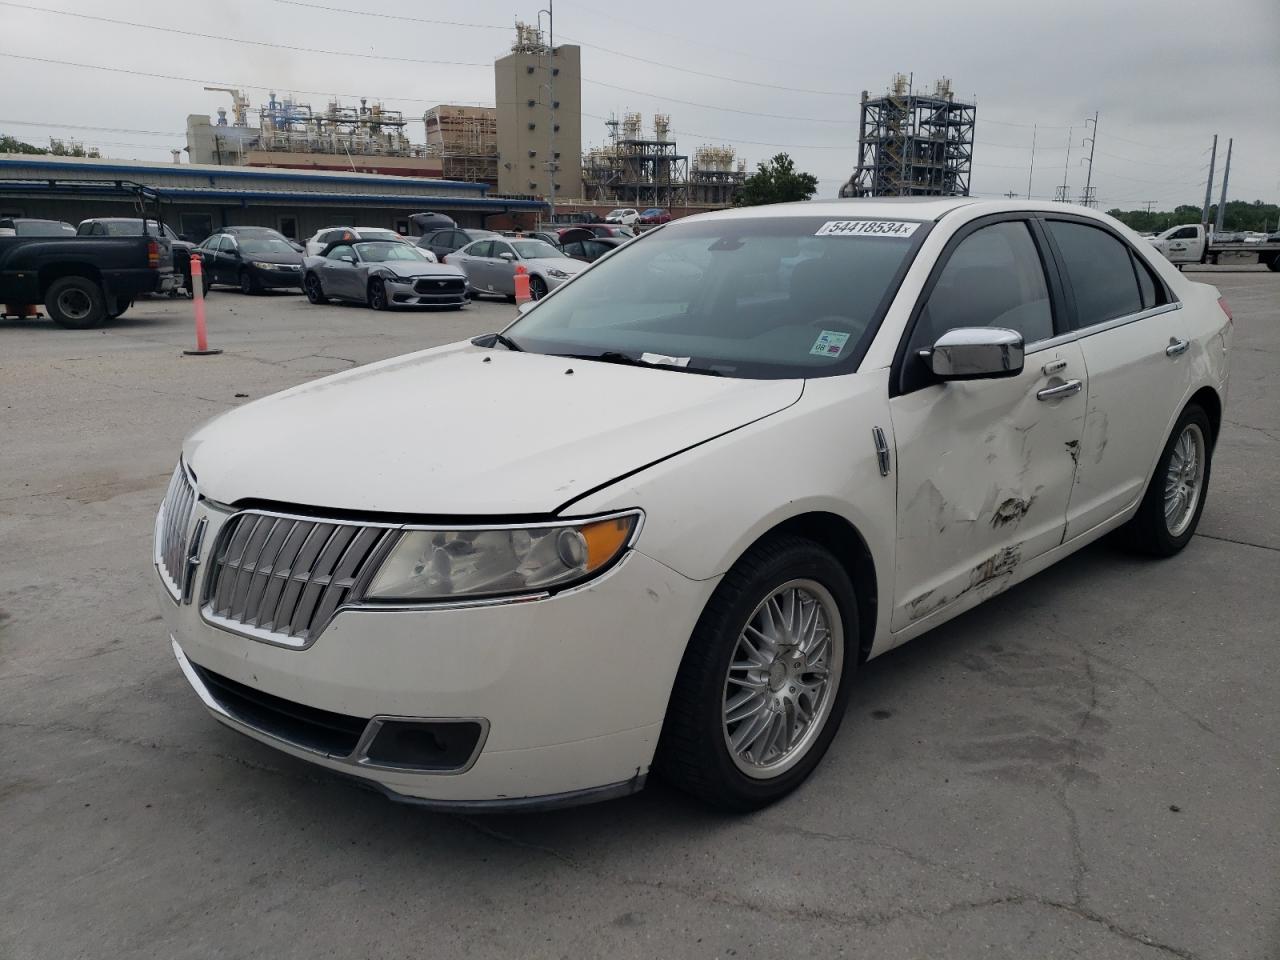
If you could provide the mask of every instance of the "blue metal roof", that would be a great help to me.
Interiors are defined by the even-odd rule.
[[[488,184],[470,182],[396,176],[388,174],[349,174],[287,170],[263,167],[254,168],[184,164],[174,165],[139,163],[106,163],[90,159],[80,163],[65,158],[45,159],[38,155],[22,155],[22,158],[0,158],[0,167],[29,167],[89,174],[107,173],[130,174],[132,179],[144,181],[170,176],[191,176],[239,178],[267,178],[283,180],[295,180],[302,183],[335,182],[369,185],[374,182],[407,183],[422,182],[441,187],[486,192],[489,188]]]
[[[161,200],[175,201],[183,198],[223,200],[244,205],[249,201],[300,203],[330,203],[348,206],[429,206],[434,208],[483,209],[496,211],[519,210],[541,210],[548,207],[547,201],[532,199],[510,199],[483,197],[442,196],[427,194],[361,194],[250,190],[179,187],[151,187],[151,191]],[[41,180],[0,180],[0,193],[22,193],[26,192],[75,196],[117,196],[125,192],[107,184],[87,182],[81,185],[75,181],[52,183]]]

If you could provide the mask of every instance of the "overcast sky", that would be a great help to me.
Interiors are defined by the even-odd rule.
[[[1236,138],[1228,192],[1232,198],[1280,202],[1280,0],[1241,0],[1221,5],[1203,0],[1072,0],[1060,3],[929,0],[894,5],[852,0],[718,3],[651,0],[641,7],[598,0],[556,0],[556,39],[583,46],[583,148],[605,141],[604,117],[613,112],[669,113],[681,151],[690,154],[702,143],[729,143],[751,164],[784,150],[820,179],[820,196],[833,196],[855,165],[859,92],[883,93],[895,72],[913,73],[918,87],[949,76],[958,95],[976,99],[978,116],[972,191],[982,196],[1027,191],[1034,123],[1039,124],[1031,193],[1048,197],[1065,176],[1074,197],[1085,182],[1085,118],[1100,112],[1093,181],[1103,208],[1202,202],[1211,135],[1221,134],[1217,185],[1228,136]],[[432,103],[494,102],[491,61],[509,50],[514,19],[533,20],[541,3],[481,0],[464,3],[394,3],[389,0],[227,0],[187,5],[166,0],[0,0],[0,131],[46,146],[49,136],[75,137],[113,157],[169,160],[169,149],[184,146],[185,117],[231,105],[227,95],[203,91],[203,82],[243,86],[256,109],[270,87],[322,108],[329,94],[371,97],[416,119]],[[307,52],[183,35],[31,10],[54,9],[199,33],[331,52]],[[21,59],[17,55],[171,76],[167,80]],[[410,22],[352,13],[347,9],[458,23]],[[424,138],[418,121],[408,129],[415,143]]]

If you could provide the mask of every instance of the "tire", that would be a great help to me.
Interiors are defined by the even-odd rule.
[[[329,298],[324,295],[320,279],[313,273],[308,273],[304,279],[303,284],[303,289],[310,303],[319,305],[329,303]]]
[[[261,292],[261,287],[250,271],[246,270],[241,270],[239,276],[239,288],[242,293],[248,295],[253,295]]]
[[[546,296],[548,292],[548,288],[545,280],[539,276],[535,275],[530,277],[530,295],[532,300],[536,301],[541,299]]]
[[[99,327],[105,322],[108,316],[104,294],[99,286],[90,279],[78,276],[69,276],[58,279],[51,284],[46,293],[45,308],[51,318],[60,326],[70,329],[85,329]]]
[[[1274,272],[1280,272],[1280,253],[1272,255],[1266,262],[1268,269]]]
[[[114,320],[123,315],[129,308],[132,304],[132,299],[125,297],[116,297],[114,306],[107,314],[108,319]]]
[[[1194,535],[1206,501],[1211,469],[1214,436],[1209,418],[1200,406],[1192,403],[1183,411],[1164,447],[1137,513],[1122,529],[1130,546],[1139,552],[1155,557],[1169,557],[1181,551]],[[1192,469],[1185,466],[1188,450],[1193,450],[1197,463]],[[1187,468],[1199,474],[1193,484],[1187,484]],[[1179,492],[1192,499],[1179,508],[1177,497]]]
[[[731,569],[708,602],[691,637],[676,678],[654,763],[655,770],[673,785],[718,808],[742,813],[777,801],[800,785],[822,759],[842,720],[859,651],[856,593],[846,571],[828,551],[808,540],[788,535],[753,546]],[[788,613],[796,608],[787,604],[788,595],[803,609],[820,612],[830,631],[826,649],[810,662],[786,655],[805,647],[785,642],[796,637],[764,621],[770,598],[777,597]],[[810,722],[796,729],[790,746],[774,745],[774,737],[787,735],[786,721],[801,708],[812,710]],[[813,667],[825,663],[828,674],[816,697],[803,691],[819,686]],[[768,650],[761,640],[761,627],[785,641]],[[753,659],[744,644],[755,640],[762,663]],[[749,710],[741,719],[730,715],[735,700],[738,713]],[[731,747],[730,738],[741,738],[738,752]],[[755,663],[750,668],[730,665]]]
[[[369,282],[367,294],[367,303],[370,308],[376,311],[382,311],[387,309],[387,304],[385,286],[381,279],[375,278]]]

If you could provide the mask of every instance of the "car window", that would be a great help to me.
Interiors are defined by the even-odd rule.
[[[354,256],[355,252],[352,246],[348,244],[340,244],[333,247],[326,256],[328,259],[337,260],[345,256],[350,257]]]
[[[1166,288],[1157,278],[1148,264],[1139,256],[1135,253],[1131,253],[1138,278],[1142,296],[1142,304],[1144,309],[1148,309],[1168,303],[1169,299]]]
[[[831,227],[845,222],[815,216],[761,217],[679,222],[614,252],[516,321],[505,333],[530,352],[593,356],[615,351],[636,358],[647,352],[677,359],[677,366],[748,378],[816,377],[851,372],[863,356],[904,268],[928,230],[927,224],[904,221],[901,235],[855,236]],[[802,268],[789,263],[813,240],[819,255],[807,258]]]
[[[504,241],[494,241],[492,245],[492,249],[488,256],[496,258],[500,257],[505,253],[509,253],[515,256],[515,252],[510,245]]]
[[[478,257],[489,257],[493,255],[492,252],[494,245],[492,241],[476,241],[466,247],[464,252],[469,256]]]
[[[1074,222],[1049,220],[1046,225],[1059,250],[1076,303],[1077,326],[1082,328],[1138,312],[1142,309],[1142,298],[1128,248],[1121,241],[1100,228]]]
[[[212,238],[209,242],[209,248],[210,252],[217,252],[229,248],[230,244],[229,238],[221,235]]]
[[[1041,259],[1026,222],[1006,221],[983,227],[964,238],[949,256],[919,316],[908,345],[908,357],[914,357],[919,350],[930,348],[946,331],[966,327],[1001,327],[1018,331],[1028,345],[1054,335],[1051,303]]]
[[[562,250],[542,240],[530,239],[514,240],[510,245],[521,259],[547,258],[561,258],[565,256]]]
[[[580,244],[587,256],[593,259],[600,257],[609,252],[613,248],[609,245],[593,240],[591,241],[584,241]]]
[[[564,244],[562,248],[565,254],[574,257],[585,255],[584,244],[581,240]]]
[[[1170,237],[1170,239],[1194,239],[1198,233],[1194,227],[1184,227],[1174,232]]]
[[[361,260],[367,262],[403,261],[422,262],[426,260],[424,256],[416,247],[396,241],[379,241],[365,241],[355,245]]]
[[[293,248],[285,239],[267,236],[254,236],[250,235],[243,238],[241,245],[242,251],[248,255],[267,256],[288,256],[295,253]]]

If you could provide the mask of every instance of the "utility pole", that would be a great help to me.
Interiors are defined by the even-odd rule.
[[[1031,200],[1032,184],[1032,176],[1034,169],[1034,162],[1038,129],[1038,124],[1033,126],[1033,141],[1031,149],[1031,156],[1028,175],[1028,182],[1026,199]]]
[[[1069,202],[1068,183],[1068,176],[1070,153],[1073,141],[1074,127],[1069,128],[1067,152],[1064,164],[1064,177],[1062,185],[1056,189],[1056,193],[1055,200],[1062,202]]]
[[[1096,110],[1092,121],[1086,120],[1086,129],[1091,121],[1093,125],[1093,136],[1085,138],[1081,145],[1086,141],[1090,144],[1090,153],[1088,159],[1088,168],[1085,188],[1081,203],[1086,206],[1093,206],[1092,200],[1091,179],[1094,154],[1096,143],[1097,126],[1099,114]]]
[[[1213,138],[1213,142],[1204,202],[1202,210],[1202,227],[1207,229],[1208,224],[1215,163],[1218,137],[1216,133]]]
[[[1146,207],[1146,211],[1149,215],[1152,211],[1152,208],[1155,202],[1154,200],[1145,201]]]
[[[1224,168],[1223,180],[1220,197],[1215,220],[1215,233],[1223,232],[1227,195],[1228,183],[1231,161],[1233,138],[1229,138],[1227,155]]]

